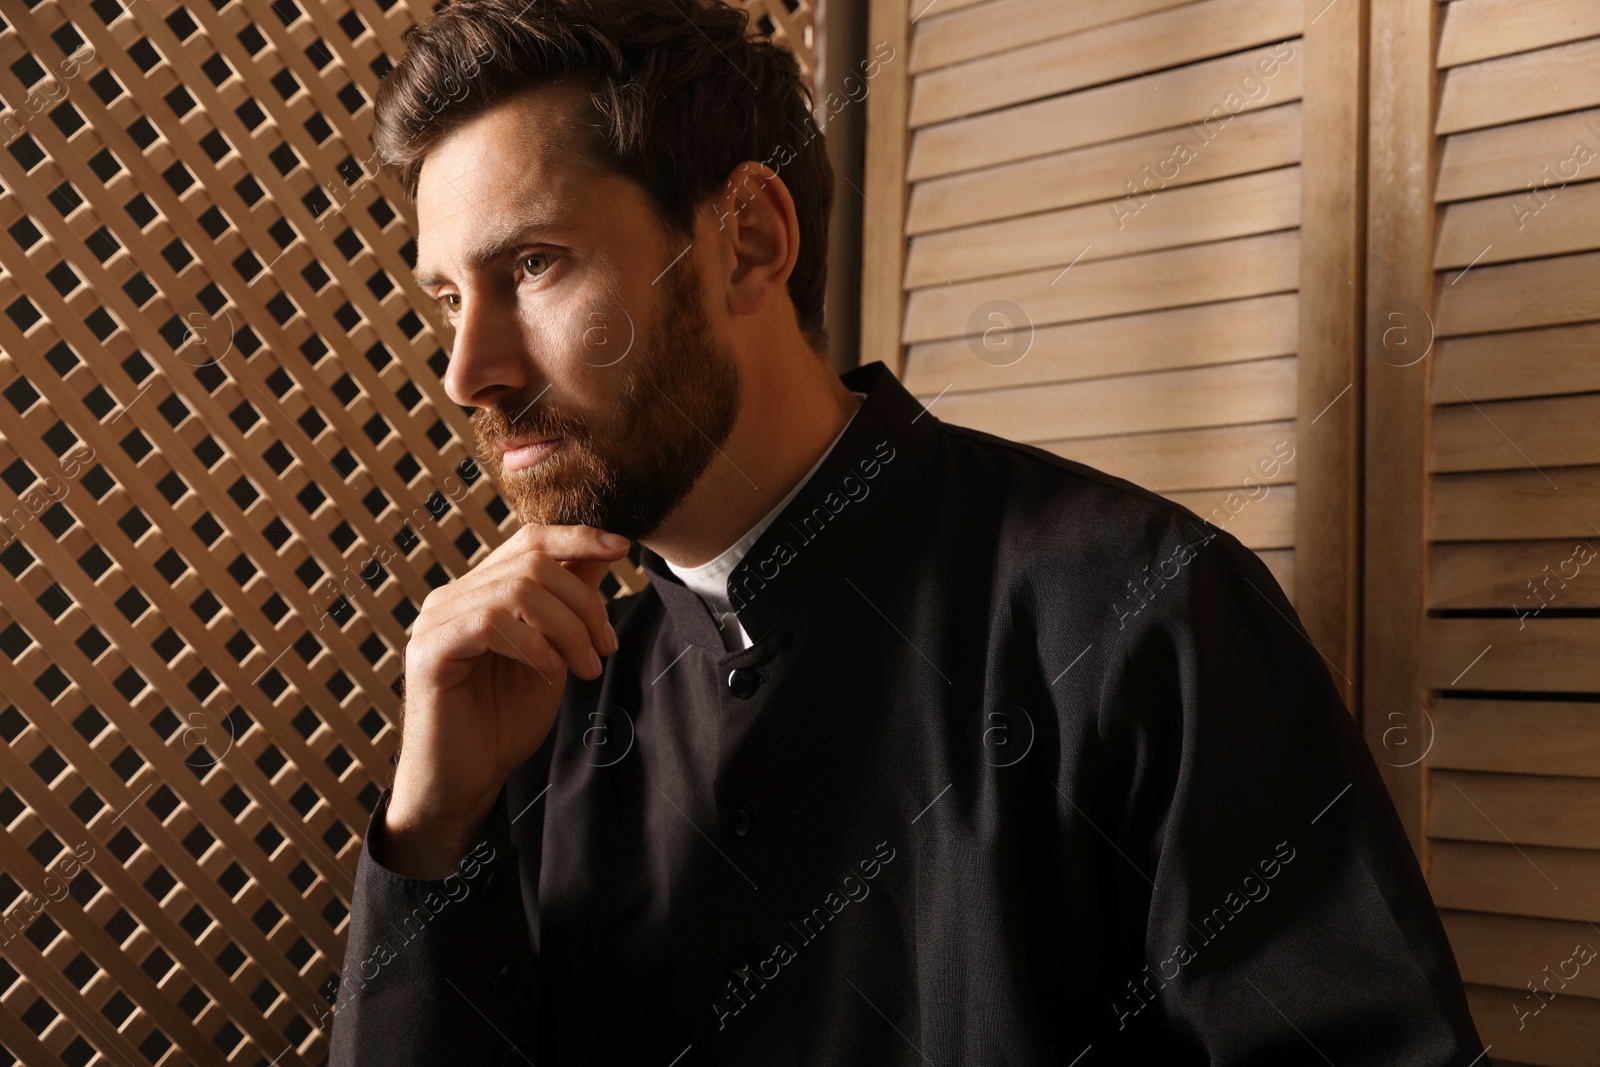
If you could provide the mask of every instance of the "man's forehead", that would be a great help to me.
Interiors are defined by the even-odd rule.
[[[437,143],[424,159],[419,176],[417,198],[419,218],[430,213],[460,211],[463,207],[483,212],[530,197],[540,200],[571,198],[579,191],[576,179],[583,170],[577,133],[561,97],[545,92],[525,92],[508,99],[451,131]]]

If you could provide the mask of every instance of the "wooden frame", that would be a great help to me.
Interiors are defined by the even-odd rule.
[[[1307,0],[1304,40],[1307,54],[1303,105],[1300,289],[1295,540],[1295,608],[1311,638],[1329,662],[1349,708],[1360,718],[1360,469],[1363,384],[1364,241],[1366,225],[1364,149],[1367,0]]]
[[[861,272],[860,363],[882,360],[899,377],[904,369],[904,346],[901,338],[905,311],[902,285],[908,242],[903,230],[908,190],[906,171],[910,139],[908,123],[910,84],[909,70],[912,5],[922,0],[870,0],[868,35],[869,55],[884,41],[895,49],[895,59],[883,72],[867,98],[865,177]]]
[[[1373,4],[1369,40],[1371,78],[1369,115],[1366,376],[1365,446],[1363,727],[1403,822],[1426,867],[1426,840],[1422,828],[1425,778],[1421,762],[1411,758],[1424,749],[1428,732],[1421,681],[1421,634],[1425,611],[1428,397],[1427,358],[1411,359],[1432,342],[1433,242],[1434,227],[1433,184],[1437,0],[1396,0]]]

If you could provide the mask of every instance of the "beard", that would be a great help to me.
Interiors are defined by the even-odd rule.
[[[521,524],[587,525],[638,541],[651,535],[690,491],[731,432],[740,407],[740,380],[732,348],[714,331],[703,306],[700,274],[692,257],[686,257],[663,277],[660,303],[649,327],[616,366],[621,378],[610,412],[586,417],[525,400],[477,409],[472,416],[478,459]],[[504,472],[499,441],[521,436],[562,437],[555,451],[533,467]]]

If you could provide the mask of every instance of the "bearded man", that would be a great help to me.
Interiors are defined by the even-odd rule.
[[[1233,537],[1152,493],[1050,453],[940,421],[875,360],[839,376],[824,354],[823,297],[832,178],[796,61],[718,0],[457,0],[416,32],[377,100],[374,145],[417,202],[417,280],[453,331],[445,389],[473,412],[480,459],[523,525],[470,571],[429,594],[410,634],[396,777],[378,802],[361,851],[332,1043],[332,1064],[929,1065],[1023,1064],[1468,1065],[1481,1054],[1453,956],[1400,822],[1327,669],[1265,565]],[[650,585],[608,602],[600,585],[631,545]]]

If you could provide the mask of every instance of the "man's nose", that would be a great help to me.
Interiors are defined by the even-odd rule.
[[[467,406],[485,406],[502,394],[520,392],[529,385],[531,369],[521,322],[511,305],[505,305],[492,294],[464,294],[461,298],[448,365],[442,379],[447,394],[454,402]]]

